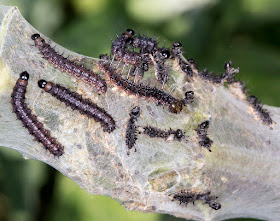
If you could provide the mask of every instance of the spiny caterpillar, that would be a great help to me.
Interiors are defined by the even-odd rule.
[[[173,59],[175,59],[181,70],[190,78],[192,78],[194,75],[193,70],[192,72],[191,64],[185,63],[187,62],[182,59],[182,44],[179,42],[174,42],[172,46],[171,53]]]
[[[48,150],[54,155],[58,157],[64,153],[64,147],[59,143],[50,135],[51,133],[49,130],[45,129],[42,123],[38,121],[37,116],[33,114],[31,110],[25,102],[25,98],[26,90],[28,84],[29,74],[26,72],[22,72],[13,89],[11,96],[12,97],[11,101],[13,108],[13,112],[15,112],[19,120],[23,123],[24,127],[28,129],[29,133],[35,137],[37,141],[43,144],[46,149]]]
[[[167,81],[169,76],[165,66],[165,61],[170,57],[170,53],[169,50],[165,49],[160,49],[156,51],[151,55],[153,63],[154,63],[155,70],[155,74],[157,81],[164,85]]]
[[[267,125],[271,125],[273,122],[268,111],[264,109],[263,110],[263,105],[261,105],[259,100],[255,96],[251,95],[248,99],[249,102],[252,106],[256,113],[263,123]]]
[[[133,148],[136,142],[137,138],[137,128],[135,124],[135,123],[137,119],[140,115],[140,107],[136,106],[130,112],[130,117],[127,124],[126,135],[126,144],[129,150]],[[135,147],[135,151],[136,153],[136,149]],[[129,151],[128,154],[129,156]]]
[[[221,204],[215,201],[219,197],[214,196],[210,196],[210,191],[205,193],[196,192],[188,190],[181,190],[181,191],[173,195],[173,199],[176,200],[178,200],[180,203],[181,204],[183,203],[187,205],[189,203],[193,203],[193,206],[195,202],[199,200],[203,202],[203,204],[208,204],[212,209],[217,210],[221,208]]]
[[[207,131],[209,127],[209,121],[205,121],[199,125],[196,130],[196,131],[198,135],[198,139],[199,145],[204,147],[210,151],[211,153],[211,149],[210,148],[213,142],[208,136],[207,138]]]
[[[88,99],[83,99],[82,96],[75,92],[72,92],[68,89],[58,84],[57,84],[43,80],[39,80],[38,82],[38,86],[43,89],[62,102],[66,104],[66,106],[70,106],[73,110],[77,110],[82,114],[94,119],[96,122],[100,122],[101,126],[102,126],[104,131],[109,133],[113,131],[116,127],[115,121],[114,120],[111,115],[107,113],[104,109],[100,108],[99,106]]]
[[[91,85],[97,89],[99,93],[105,93],[107,89],[107,86],[106,81],[92,71],[87,69],[81,65],[78,64],[65,58],[61,55],[60,55],[48,44],[45,41],[39,34],[32,34],[31,39],[35,41],[35,46],[37,46],[40,52],[44,57],[46,59],[51,63],[55,66],[53,67],[59,68],[62,72],[66,72],[68,75],[73,76],[79,80],[81,80],[86,83]]]
[[[145,134],[152,138],[162,138],[166,140],[175,140],[180,141],[185,137],[183,131],[179,129],[176,130],[170,129],[166,131],[167,130],[162,130],[158,128],[149,126],[145,126],[145,127],[139,129],[141,134]]]

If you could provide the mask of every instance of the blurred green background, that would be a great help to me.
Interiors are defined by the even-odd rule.
[[[231,59],[234,67],[240,67],[240,73],[236,76],[245,81],[250,93],[258,96],[263,103],[275,106],[280,106],[279,86],[280,80],[280,0],[238,0],[232,1],[218,0],[94,0],[0,0],[1,5],[17,5],[24,17],[38,30],[66,48],[85,55],[95,57],[102,53],[110,52],[111,39],[115,39],[115,33],[121,34],[126,28],[132,28],[138,33],[158,37],[159,42],[167,47],[174,41],[183,42],[185,58],[194,58],[200,69],[206,68],[217,73],[221,73],[225,62]],[[84,221],[93,220],[136,221],[140,220],[155,221],[170,221],[181,220],[168,215],[150,214],[144,214],[126,211],[119,203],[106,197],[90,195],[67,177],[65,177],[50,167],[34,160],[24,160],[20,154],[15,151],[4,148],[0,148],[0,221],[18,221],[75,220]],[[253,220],[251,219],[234,219],[239,220]]]

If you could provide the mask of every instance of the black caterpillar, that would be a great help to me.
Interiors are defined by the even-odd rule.
[[[68,89],[58,84],[55,84],[51,82],[48,82],[44,80],[39,80],[38,82],[38,86],[43,89],[50,94],[66,104],[66,106],[70,106],[73,110],[78,110],[81,114],[86,115],[90,118],[93,118],[96,122],[100,122],[101,126],[102,126],[104,131],[109,133],[113,131],[116,127],[115,121],[114,120],[111,115],[109,115],[106,111],[95,104],[88,99],[83,99],[82,96],[75,92],[72,92]]]
[[[192,93],[188,92],[186,92],[186,98],[181,100],[175,98],[168,94],[162,90],[155,88],[148,87],[141,84],[136,84],[127,80],[128,79],[123,79],[121,75],[117,73],[116,69],[111,66],[109,62],[105,60],[106,61],[100,61],[98,65],[100,71],[102,71],[107,78],[110,79],[111,82],[122,90],[128,93],[144,99],[149,99],[155,101],[156,101],[161,104],[164,105],[168,106],[168,110],[172,113],[178,113],[182,111],[183,105],[187,104],[191,102],[192,102],[193,98],[190,99],[189,96],[191,93],[193,96],[193,91]]]
[[[107,86],[106,81],[92,71],[87,69],[81,65],[77,64],[76,63],[65,58],[61,55],[60,55],[48,44],[45,41],[39,34],[32,34],[31,39],[35,41],[35,46],[37,46],[40,52],[44,57],[46,59],[51,63],[55,66],[53,67],[59,68],[62,72],[66,72],[68,75],[73,76],[80,80],[84,81],[84,82],[93,86],[97,89],[99,93],[105,93],[107,89]]]
[[[194,75],[193,70],[192,72],[191,64],[187,64],[182,58],[182,44],[179,42],[174,42],[172,46],[172,48],[171,52],[172,58],[176,60],[181,70],[190,78],[192,78]]]
[[[183,131],[179,129],[176,130],[170,129],[167,131],[156,128],[155,127],[145,126],[145,128],[144,126],[140,132],[141,134],[145,134],[152,138],[162,138],[166,140],[170,139],[180,141],[185,137]]]
[[[165,60],[169,58],[170,57],[170,53],[169,50],[165,49],[161,49],[159,50],[154,52],[152,56],[152,59],[154,64],[155,70],[155,74],[156,78],[161,84],[165,84],[167,81],[169,76],[165,66]]]
[[[54,155],[58,157],[64,153],[64,147],[59,143],[50,135],[51,133],[49,130],[45,129],[42,123],[38,121],[37,116],[33,114],[31,110],[25,102],[25,98],[26,90],[28,83],[29,75],[26,71],[20,74],[20,78],[18,79],[11,95],[12,98],[11,101],[13,108],[13,112],[15,112],[19,120],[23,123],[24,127],[28,129],[29,133],[33,135],[36,139],[38,141],[44,145],[44,147],[48,150]]]
[[[259,100],[255,96],[251,95],[248,99],[249,102],[252,106],[256,113],[263,123],[267,125],[271,125],[273,122],[269,113],[267,110],[263,109],[263,105],[261,105]]]
[[[213,142],[208,136],[207,138],[207,131],[209,127],[209,121],[205,121],[199,125],[196,130],[196,131],[198,135],[198,139],[199,145],[204,147],[210,151],[211,153],[211,149],[210,148]]]
[[[221,204],[215,201],[219,197],[214,196],[210,196],[210,192],[203,193],[190,191],[188,190],[181,190],[180,192],[173,195],[173,199],[176,200],[178,200],[180,203],[181,204],[183,203],[187,205],[189,203],[194,203],[199,200],[203,201],[204,204],[208,204],[209,206],[210,207],[215,210],[219,210],[221,208]]]
[[[136,106],[130,112],[130,117],[128,121],[126,132],[126,144],[129,150],[133,148],[136,142],[137,138],[137,128],[135,124],[135,123],[137,119],[140,115],[140,107]],[[136,149],[135,147],[135,151],[136,153]],[[128,154],[129,156],[129,151]]]

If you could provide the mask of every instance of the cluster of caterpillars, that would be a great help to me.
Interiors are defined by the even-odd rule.
[[[184,59],[182,56],[182,44],[178,42],[174,42],[171,49],[160,47],[155,39],[144,36],[135,36],[133,30],[127,29],[122,35],[118,36],[116,40],[112,42],[111,53],[113,57],[105,56],[101,56],[102,59],[98,65],[100,71],[103,72],[110,82],[121,90],[140,98],[152,100],[159,104],[166,106],[171,113],[180,113],[184,106],[193,102],[194,98],[194,91],[189,91],[185,92],[185,97],[180,99],[174,97],[169,93],[166,92],[162,89],[167,82],[169,77],[165,63],[167,59],[171,59],[175,60],[180,68],[186,75],[190,79],[196,76],[213,83],[218,84],[222,84],[226,83],[230,84],[237,83],[241,86],[243,92],[248,96],[243,82],[235,80],[235,75],[239,70],[232,67],[232,63],[228,61],[225,65],[225,73],[218,76],[206,71],[199,71],[193,59]],[[104,131],[110,133],[116,128],[116,124],[112,116],[96,104],[87,99],[83,99],[82,96],[60,85],[45,81],[40,79],[38,86],[72,108],[100,123]],[[33,34],[31,38],[42,55],[46,59],[57,68],[66,73],[94,87],[100,93],[106,93],[107,89],[107,82],[91,70],[86,69],[83,65],[78,64],[59,54],[38,34]],[[22,92],[21,85],[27,86],[28,77],[26,71],[20,77],[14,89],[12,96],[13,107],[18,117],[28,129],[31,134],[35,134],[32,129],[36,130],[34,122],[31,126],[27,123],[28,116],[33,121],[38,121],[36,117],[32,115],[24,101],[26,88]],[[151,137],[159,137],[169,140],[171,136],[180,141],[180,131],[171,129],[166,131],[153,127],[138,127],[139,133],[145,134]],[[143,77],[145,71],[147,71],[151,65],[155,67],[155,76],[158,82],[162,85],[161,89],[140,83],[138,84],[134,81],[129,80],[129,76],[139,77]],[[261,104],[255,96],[249,96],[248,100],[261,121],[265,124],[269,125],[273,123],[271,118],[269,112],[263,109]],[[209,125],[209,121],[205,121],[199,125],[196,131],[198,135],[198,141],[199,145],[204,147],[211,151],[210,147],[213,142],[207,135],[207,129]],[[116,60],[123,63],[123,67],[130,66],[128,73],[127,78],[123,78],[117,67],[111,64]],[[129,131],[136,130],[135,123],[137,118],[130,113],[131,117],[128,124]],[[137,138],[127,134],[127,145],[130,150],[133,147]],[[44,146],[48,149],[58,149],[63,150],[62,145],[58,148],[48,147],[47,143],[45,138],[41,140],[37,138],[40,142],[45,142]],[[15,94],[23,96],[18,101],[25,103],[20,106],[16,105]],[[63,151],[50,151],[56,155],[60,156]],[[41,123],[37,123],[38,129],[43,128]],[[27,113],[24,118],[22,112],[20,108]],[[47,135],[46,138],[50,136],[50,132],[43,132]],[[51,137],[54,143],[58,143],[55,139]],[[139,47],[139,52],[134,51]]]
[[[182,56],[182,44],[178,42],[174,42],[172,46],[171,55],[175,60],[180,68],[186,75],[190,80],[195,76],[197,76],[204,80],[208,81],[212,83],[220,85],[224,85],[225,83],[230,84],[237,84],[255,111],[262,123],[270,126],[273,122],[270,115],[268,111],[262,108],[262,106],[256,97],[252,95],[248,97],[247,91],[245,87],[245,82],[241,81],[235,79],[235,74],[239,73],[239,68],[233,68],[231,61],[226,62],[225,67],[225,72],[219,75],[206,71],[207,70],[200,71],[195,63],[193,59],[189,59],[185,60]]]
[[[25,102],[25,95],[29,78],[29,74],[26,72],[22,72],[13,89],[11,102],[13,107],[13,111],[16,113],[17,117],[34,137],[38,141],[55,156],[60,157],[64,152],[64,147],[52,136],[50,131],[44,128],[43,123],[39,122],[36,115],[32,114],[31,110]],[[103,109],[89,99],[83,99],[82,96],[75,92],[70,91],[69,89],[57,84],[40,79],[38,82],[38,86],[62,102],[67,106],[69,106],[74,110],[78,110],[81,114],[93,119],[101,124],[104,131],[110,133],[116,129],[116,123],[112,116]],[[56,52],[39,34],[35,34],[30,37],[34,41],[35,45],[43,56],[47,60],[62,71],[96,88],[99,93],[106,93],[107,89],[107,82],[97,74],[81,65],[69,60]]]
[[[166,60],[171,57],[171,53],[168,49],[159,47],[157,42],[153,38],[149,38],[144,36],[134,36],[134,30],[128,29],[117,38],[112,44],[111,51],[112,57],[105,55],[100,56],[101,60],[98,65],[100,71],[108,78],[110,82],[121,90],[131,95],[135,95],[137,97],[150,100],[167,107],[171,113],[180,113],[185,105],[192,103],[195,94],[192,92],[192,97],[187,96],[189,93],[184,95],[185,97],[181,99],[173,97],[170,92],[169,94],[163,90],[164,86],[167,82],[169,77],[166,65],[165,64]],[[156,79],[159,84],[163,86],[159,89],[155,86],[151,87],[142,83],[137,84],[136,77],[143,77],[145,71],[147,71],[151,65],[154,66]],[[131,66],[125,79],[121,74],[126,66]],[[120,74],[118,70],[119,63],[123,63],[123,68]],[[112,65],[114,61],[120,61],[116,68]],[[133,76],[134,80],[130,82],[129,77]],[[134,50],[139,47],[140,53]]]
[[[188,205],[188,203],[193,203],[193,206],[196,201],[202,201],[203,204],[208,204],[212,209],[217,210],[221,208],[221,204],[216,201],[216,199],[219,197],[214,196],[210,196],[211,191],[204,193],[188,190],[182,190],[179,192],[174,194],[173,196],[173,200],[177,200],[182,204]]]
[[[144,134],[150,137],[151,138],[161,138],[167,141],[179,141],[179,142],[183,140],[187,141],[186,137],[181,129],[173,130],[175,129],[163,130],[155,127],[149,126],[136,126],[136,122],[140,115],[140,107],[136,106],[131,110],[129,115],[130,117],[127,124],[126,133],[126,144],[129,150],[133,148],[134,147],[136,152],[136,148],[135,146],[137,138],[137,134]],[[203,147],[204,147],[211,152],[210,148],[213,142],[207,135],[207,131],[209,127],[209,121],[205,121],[199,125],[196,129],[196,132],[198,136],[198,144]]]
[[[231,84],[235,84],[239,86],[241,90],[251,103],[251,99],[247,95],[247,91],[244,82],[235,79],[235,74],[239,73],[239,68],[233,68],[231,60],[224,65],[225,72],[219,75],[205,71],[207,70],[200,71],[195,63],[193,59],[184,59],[182,55],[182,44],[179,42],[174,42],[171,49],[164,48],[160,48],[158,43],[155,39],[144,36],[135,36],[133,30],[128,29],[113,41],[111,49],[112,59],[108,56],[100,62],[99,67],[102,72],[107,76],[109,80],[121,90],[145,99],[150,99],[168,107],[168,110],[173,113],[179,113],[186,104],[190,104],[193,100],[179,99],[173,97],[162,90],[155,87],[151,87],[129,81],[129,76],[138,76],[143,77],[145,71],[149,70],[149,66],[153,65],[155,69],[155,76],[158,82],[162,85],[162,89],[169,77],[165,63],[167,59],[173,59],[190,80],[194,77],[198,77],[204,80],[218,85]],[[269,125],[273,123],[270,115],[266,110],[262,109],[262,105],[256,105],[252,104],[252,106],[262,123]],[[112,66],[114,59],[124,64],[123,68],[130,65],[134,67],[129,69],[127,78],[122,78],[121,74],[117,73],[117,69]],[[134,51],[139,48],[139,52]],[[130,73],[130,69],[135,70]]]
[[[185,97],[179,99],[174,97],[163,89],[169,78],[168,70],[165,64],[167,59],[171,59],[175,60],[180,68],[190,80],[197,76],[204,80],[217,84],[229,84],[238,83],[261,121],[265,124],[270,125],[273,123],[269,113],[263,109],[261,104],[255,96],[248,97],[243,82],[235,80],[235,75],[239,70],[232,67],[232,63],[228,61],[225,65],[225,73],[218,76],[206,71],[199,71],[193,59],[183,59],[182,54],[182,44],[178,42],[173,43],[171,51],[164,47],[160,48],[154,38],[150,38],[143,36],[134,36],[134,31],[129,29],[114,41],[111,48],[112,58],[108,56],[101,56],[101,60],[98,66],[110,82],[121,90],[140,98],[152,100],[164,106],[167,106],[169,111],[176,114],[180,113],[185,105],[193,103],[194,97],[194,91],[189,91],[185,92]],[[25,95],[27,88],[29,77],[28,72],[22,72],[15,85],[11,97],[11,102],[17,117],[33,136],[38,141],[55,156],[60,157],[64,152],[64,146],[58,142],[37,118],[25,102]],[[116,123],[112,116],[99,106],[88,99],[83,99],[81,95],[57,84],[42,79],[38,81],[38,86],[51,95],[73,109],[100,123],[104,131],[110,133],[116,129]],[[80,65],[60,55],[38,34],[33,34],[31,38],[42,55],[46,59],[57,68],[66,73],[94,87],[101,94],[107,92],[107,82],[91,70],[86,69],[83,65]],[[136,122],[140,115],[140,107],[136,106],[130,112],[126,130],[126,144],[129,150],[135,147],[138,134],[142,134],[152,138],[159,138],[169,141],[175,141],[180,142],[183,140],[187,141],[185,134],[181,129],[173,130],[175,129],[163,130],[155,127],[147,126],[137,126]],[[187,190],[183,190],[173,195],[173,199],[185,204],[194,203],[201,200],[203,204],[208,204],[212,209],[217,210],[222,206],[215,200],[219,197],[214,196],[210,196],[210,192],[203,193]],[[207,135],[207,131],[209,127],[209,121],[203,121],[196,129],[199,145],[211,151],[211,146],[213,142]],[[161,89],[142,84],[137,84],[135,80],[138,77],[142,78],[151,65],[154,66],[156,80],[162,85]],[[114,60],[124,63],[123,67],[130,66],[127,77],[123,78],[117,67],[112,66]],[[134,81],[129,80],[130,75],[134,77]],[[140,48],[139,52],[135,52],[135,48]]]
[[[163,130],[155,127],[149,126],[136,126],[136,122],[140,115],[140,108],[141,107],[137,106],[132,109],[131,110],[129,116],[130,116],[127,124],[126,133],[126,144],[129,150],[133,148],[134,148],[136,153],[136,148],[135,146],[138,134],[144,134],[150,137],[151,138],[161,138],[167,141],[179,141],[179,142],[183,140],[187,141],[186,137],[181,129],[173,130],[175,129]],[[129,151],[128,154],[129,156]]]
[[[38,86],[62,102],[67,106],[69,106],[74,110],[78,110],[82,114],[100,123],[104,131],[110,133],[116,128],[116,124],[112,116],[109,114],[102,108],[88,99],[83,99],[82,96],[75,92],[72,92],[68,89],[58,84],[46,81],[42,79],[38,81]],[[30,38],[34,41],[35,45],[39,50],[43,57],[53,64],[55,68],[57,68],[71,76],[73,76],[77,79],[82,81],[94,87],[100,93],[106,93],[107,89],[107,84],[105,80],[91,70],[86,69],[83,65],[80,65],[66,58],[59,54],[38,34],[33,34]]]
[[[55,138],[51,137],[50,131],[44,128],[42,123],[38,121],[37,116],[33,114],[31,110],[25,102],[25,95],[28,83],[29,78],[29,74],[26,72],[21,73],[14,87],[11,96],[12,97],[11,101],[13,108],[13,112],[15,112],[18,118],[28,130],[30,134],[34,136],[36,140],[43,144],[45,148],[49,150],[52,154],[59,157],[64,153],[64,148]]]
[[[20,76],[15,85],[11,97],[12,97],[11,102],[13,107],[13,111],[16,113],[17,117],[34,137],[47,149],[54,155],[60,157],[64,152],[64,148],[55,138],[51,136],[51,132],[44,128],[43,124],[38,120],[36,115],[32,114],[31,110],[28,106],[25,101],[25,95],[27,88],[29,78],[29,74],[25,71],[20,74]],[[68,89],[58,84],[46,81],[42,79],[38,81],[38,86],[62,102],[67,106],[69,106],[74,110],[78,110],[82,114],[100,123],[104,131],[109,133],[113,131],[116,127],[114,119],[103,109],[99,107],[94,103],[88,99],[83,99],[82,96],[75,92],[72,92]]]
[[[109,82],[123,91],[138,98],[141,98],[156,102],[156,104],[166,106],[170,113],[179,114],[185,106],[192,103],[195,98],[194,91],[188,91],[184,93],[185,97],[181,98],[177,98],[171,94],[172,90],[168,93],[163,89],[170,77],[167,65],[167,59],[171,59],[175,61],[180,69],[187,77],[191,81],[196,77],[217,85],[232,84],[238,84],[258,117],[265,125],[271,125],[273,122],[268,111],[264,110],[258,99],[254,96],[247,96],[247,92],[243,82],[235,79],[235,75],[240,70],[232,67],[232,63],[230,61],[225,64],[225,72],[219,75],[199,70],[193,59],[184,59],[182,55],[182,44],[178,42],[174,42],[170,50],[164,47],[159,47],[158,43],[155,39],[144,36],[135,36],[134,30],[128,29],[112,42],[111,51],[111,56],[101,55],[101,59],[98,65],[99,70],[103,73]],[[15,85],[11,97],[11,102],[15,113],[17,117],[33,136],[47,149],[55,156],[60,157],[64,152],[64,146],[58,142],[37,118],[25,102],[25,95],[27,88],[29,77],[28,72],[22,72]],[[57,84],[42,79],[38,81],[38,86],[51,95],[73,109],[88,117],[93,119],[101,125],[104,131],[110,133],[116,129],[116,123],[112,116],[105,110],[88,99],[83,99],[81,95]],[[107,92],[107,85],[106,80],[99,75],[79,64],[66,58],[59,54],[38,34],[33,34],[31,38],[45,59],[49,61],[56,68],[65,73],[94,87],[100,95]],[[183,140],[187,141],[185,134],[181,129],[173,130],[175,129],[164,130],[159,128],[148,126],[137,126],[136,123],[140,115],[140,107],[136,106],[130,111],[126,131],[126,144],[129,150],[134,148],[139,134],[145,135],[151,138],[160,138],[166,141],[175,141],[180,142]],[[203,193],[187,190],[183,190],[173,195],[173,199],[185,204],[201,201],[217,211],[222,206],[216,202],[217,197],[210,196],[210,192]],[[207,131],[209,127],[209,120],[203,122],[195,129],[198,136],[198,144],[203,147],[211,151],[211,146],[213,142],[207,135]],[[143,78],[144,74],[152,66],[154,67],[156,80],[161,87],[146,85],[142,83],[138,83],[139,79]],[[125,67],[129,67],[126,77],[121,76]],[[122,62],[123,67],[120,73],[119,67]],[[116,60],[119,62],[117,66],[114,66]]]

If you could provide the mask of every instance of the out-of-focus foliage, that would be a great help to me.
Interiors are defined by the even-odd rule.
[[[233,1],[205,0],[157,0],[153,1],[125,0],[121,1],[111,0],[0,0],[0,4],[7,5],[16,5],[27,20],[40,31],[68,49],[90,56],[97,57],[102,53],[110,52],[111,39],[115,39],[115,33],[120,34],[128,27],[139,33],[158,37],[160,44],[170,47],[173,41],[179,41],[183,43],[185,56],[194,58],[200,68],[219,73],[223,71],[223,63],[232,59],[234,67],[240,67],[239,77],[246,82],[250,93],[259,96],[263,103],[276,106],[280,105],[279,87],[280,79],[280,13],[280,0],[237,0]],[[153,214],[142,214],[135,212],[128,212],[116,202],[103,196],[93,196],[88,194],[67,178],[55,172],[55,170],[39,162],[31,160],[25,161],[16,151],[0,148],[0,220],[22,221],[37,220],[149,220],[177,220],[169,216]]]

